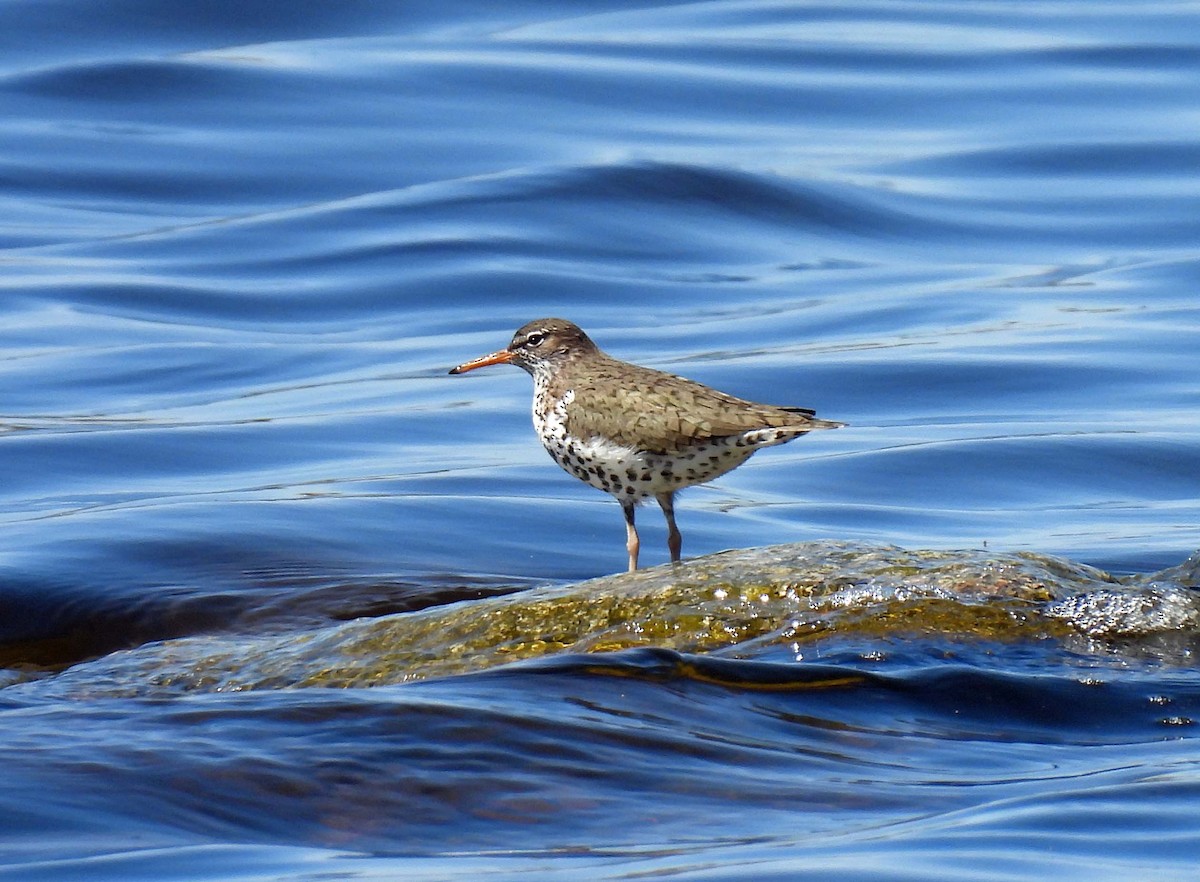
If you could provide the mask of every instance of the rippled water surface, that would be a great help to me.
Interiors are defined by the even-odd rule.
[[[1191,2],[599,3],[439,4],[14,0],[0,7],[0,810],[0,880],[503,879],[1189,879],[1198,860],[1199,720],[1200,326],[1200,5]],[[806,406],[850,426],[775,448],[677,502],[687,564],[612,578],[626,559],[619,506],[559,471],[532,436],[529,378],[511,367],[447,377],[448,367],[503,346],[524,321],[551,314],[577,321],[611,354],[694,378],[749,399]],[[666,561],[664,529],[653,505],[640,515],[644,565]]]

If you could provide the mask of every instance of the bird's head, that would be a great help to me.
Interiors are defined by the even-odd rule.
[[[529,322],[516,331],[509,345],[504,349],[459,365],[451,370],[452,375],[495,364],[515,364],[533,375],[552,370],[583,354],[597,352],[597,347],[578,326],[564,319],[548,318]]]

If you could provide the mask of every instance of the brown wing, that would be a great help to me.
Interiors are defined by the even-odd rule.
[[[740,434],[755,429],[771,427],[830,428],[838,424],[813,419],[813,411],[801,408],[782,408],[745,401],[690,380],[651,369],[609,360],[592,365],[588,371],[570,378],[567,385],[575,391],[575,398],[567,413],[567,428],[573,434],[583,438],[601,435],[632,447],[660,452],[673,452],[698,441]]]

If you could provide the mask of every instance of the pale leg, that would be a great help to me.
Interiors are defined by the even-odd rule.
[[[637,569],[638,558],[640,545],[638,534],[635,525],[635,505],[631,502],[622,502],[627,530],[627,549],[629,557],[629,571],[631,572]]]
[[[668,546],[672,562],[680,561],[682,538],[675,521],[673,503],[673,492],[666,492],[655,495],[657,500],[665,516],[668,528]]]

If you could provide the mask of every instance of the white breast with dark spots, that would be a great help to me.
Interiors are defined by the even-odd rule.
[[[569,391],[554,404],[540,388],[534,400],[533,422],[544,447],[563,469],[583,481],[620,499],[639,501],[644,498],[712,480],[743,463],[757,448],[785,442],[800,433],[784,429],[764,429],[698,444],[673,454],[658,453],[625,446],[600,437],[583,438],[573,437],[566,429],[566,415],[575,395]]]

